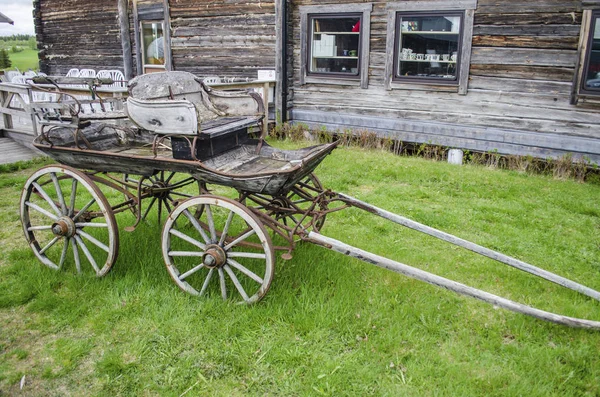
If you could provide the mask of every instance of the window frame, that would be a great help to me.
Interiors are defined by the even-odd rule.
[[[586,45],[585,49],[585,53],[583,57],[583,64],[581,70],[581,76],[580,80],[579,91],[582,95],[591,96],[595,97],[600,96],[600,88],[596,89],[589,89],[586,87],[587,77],[587,72],[589,69],[591,57],[591,54],[593,50],[594,30],[596,23],[596,19],[600,20],[600,9],[596,9],[594,10],[590,10],[590,18],[588,31],[587,38],[585,38]],[[600,21],[598,23],[600,26]]]
[[[456,86],[459,84],[462,49],[464,18],[465,16],[463,11],[418,11],[414,12],[404,11],[397,11],[395,18],[396,30],[394,47],[392,80],[395,82],[400,82]],[[452,79],[446,79],[431,77],[404,77],[398,75],[398,69],[400,60],[399,57],[400,46],[403,34],[401,27],[402,19],[408,17],[447,17],[445,16],[456,17],[460,17],[460,22],[458,36],[457,51],[458,55],[455,63],[456,65],[455,77]]]
[[[147,71],[148,69],[154,72],[167,71],[167,60],[166,47],[167,49],[165,30],[165,24],[163,20],[141,20],[139,29],[141,37],[140,36],[141,48],[141,59],[142,69],[143,73],[152,73]],[[144,25],[148,24],[157,24],[161,26],[162,34],[163,47],[163,51],[164,59],[162,64],[156,64],[146,63],[146,46],[144,40]]]
[[[307,14],[307,33],[309,42],[307,44],[306,70],[307,76],[317,76],[327,78],[338,78],[359,80],[361,75],[361,60],[362,52],[361,45],[363,32],[359,30],[357,62],[357,73],[353,74],[338,72],[312,72],[310,65],[313,60],[313,40],[315,32],[313,30],[313,21],[316,19],[333,19],[358,18],[361,28],[362,26],[362,13],[340,13],[322,14],[319,13],[315,14]]]
[[[355,3],[351,4],[342,4],[320,5],[316,6],[310,5],[299,7],[300,17],[300,74],[299,79],[300,85],[311,84],[321,84],[342,85],[359,86],[362,88],[368,88],[369,57],[370,49],[370,24],[371,12],[373,7],[372,3]],[[315,17],[335,17],[356,16],[360,14],[360,27],[358,65],[358,75],[345,75],[341,73],[321,73],[309,72],[310,52],[310,45],[312,42],[312,27],[310,24]]]
[[[447,92],[455,92],[461,95],[466,95],[468,91],[468,84],[472,46],[474,14],[477,7],[477,0],[459,0],[451,2],[444,0],[423,0],[416,2],[392,2],[387,4],[387,23],[386,56],[384,84],[386,90],[429,90]],[[437,80],[429,79],[425,80],[411,79],[395,79],[395,59],[397,55],[397,40],[399,24],[396,17],[401,14],[413,14],[418,12],[436,14],[463,13],[462,25],[460,29],[461,42],[457,62],[460,66],[457,70],[457,78],[458,84],[449,84],[441,79]]]

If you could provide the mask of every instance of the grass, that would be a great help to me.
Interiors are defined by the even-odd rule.
[[[14,53],[9,51],[9,55],[11,62],[12,66],[8,69],[14,69],[16,68],[22,72],[29,70],[33,70],[35,71],[39,70],[38,50],[28,49],[28,48],[18,52]]]
[[[119,214],[120,238],[119,260],[107,277],[79,276],[70,271],[54,272],[39,263],[25,244],[19,222],[18,204],[21,185],[37,166],[0,175],[0,218],[2,222],[0,264],[0,395],[224,395],[469,395],[592,396],[600,394],[600,333],[557,326],[503,310],[307,244],[299,244],[291,261],[277,260],[275,279],[263,302],[248,308],[214,298],[200,301],[180,291],[166,273],[160,251],[160,228],[154,220],[130,234],[122,230],[133,221],[131,215]],[[325,186],[516,257],[600,290],[600,186],[475,166],[458,166],[354,148],[337,149],[317,170]],[[400,261],[525,303],[572,316],[600,319],[600,304],[566,290],[356,210],[348,210],[328,216],[323,234]]]

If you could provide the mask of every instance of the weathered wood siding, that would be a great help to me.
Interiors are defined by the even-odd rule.
[[[37,41],[40,49],[40,69],[47,74],[65,74],[70,68],[113,69],[123,70],[123,53],[121,44],[117,5],[117,1],[108,0],[100,1],[70,0],[34,0],[34,6]]]
[[[170,0],[170,12],[172,32],[172,44],[173,65],[175,70],[190,72],[200,76],[243,77],[256,78],[258,69],[275,69],[275,0],[251,0],[240,2],[225,0],[206,1],[194,0]]]
[[[472,52],[468,91],[465,96],[454,92],[442,92],[426,85],[388,91],[384,85],[386,50],[386,1],[374,1],[371,22],[371,45],[368,89],[328,84],[312,84],[300,85],[300,31],[299,6],[315,4],[309,0],[293,0],[292,15],[293,36],[290,49],[293,53],[293,117],[297,120],[319,125],[319,117],[322,124],[344,126],[344,115],[358,115],[375,120],[374,129],[399,138],[463,147],[475,138],[485,143],[490,128],[500,131],[508,131],[517,135],[523,131],[528,138],[525,143],[544,147],[545,136],[564,137],[566,141],[590,138],[600,140],[600,106],[583,103],[570,105],[570,95],[578,56],[577,51],[582,15],[581,0],[540,0],[536,1],[514,0],[479,0],[475,11]],[[487,145],[479,143],[479,149],[492,150],[501,146],[490,138]],[[390,131],[389,127],[394,125],[405,130]],[[467,127],[470,137],[466,139],[462,127]],[[336,4],[353,3],[346,0],[336,0]],[[445,139],[437,140],[443,129]]]

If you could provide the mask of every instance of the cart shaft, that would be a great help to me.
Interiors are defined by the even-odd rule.
[[[469,296],[500,307],[547,321],[572,327],[595,329],[600,330],[600,322],[596,321],[565,316],[545,311],[515,302],[510,300],[457,282],[360,249],[315,232],[311,232],[304,238],[308,241],[343,254],[436,286],[450,290],[462,295]],[[338,194],[338,199],[347,204],[364,210],[399,224],[467,249],[479,254],[553,282],[567,288],[581,293],[600,301],[600,292],[594,290],[572,281],[524,262],[451,235],[366,203],[352,197],[342,194]]]

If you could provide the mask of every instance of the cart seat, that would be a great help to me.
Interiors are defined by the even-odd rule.
[[[127,113],[131,120],[142,128],[156,134],[175,135],[197,135],[202,131],[204,123],[224,117],[240,116],[252,118],[257,125],[264,115],[264,110],[262,100],[257,94],[245,91],[218,91],[207,86],[198,78],[190,73],[178,71],[146,74],[136,77],[128,83],[129,96],[127,100]]]

